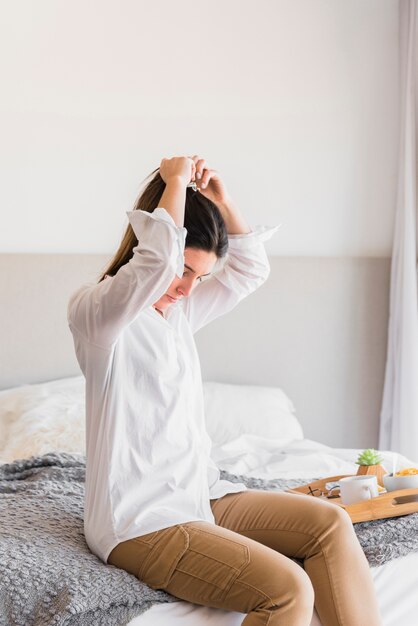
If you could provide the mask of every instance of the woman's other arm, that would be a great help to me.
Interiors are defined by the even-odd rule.
[[[193,332],[197,332],[203,326],[231,310],[243,299],[264,283],[270,273],[270,267],[263,243],[269,239],[277,231],[278,226],[274,227],[258,226],[251,230],[238,207],[233,201],[219,175],[215,170],[207,168],[205,160],[196,160],[196,180],[200,181],[199,192],[206,196],[218,206],[226,225],[229,243],[228,256],[222,269],[214,274],[212,278],[198,285],[184,301],[183,305],[185,313]]]

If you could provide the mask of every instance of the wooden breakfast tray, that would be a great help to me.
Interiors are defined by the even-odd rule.
[[[299,487],[288,489],[287,492],[308,495],[312,497],[318,497],[340,506],[348,512],[353,523],[393,517],[418,512],[418,488],[398,490],[385,493],[374,498],[366,500],[350,505],[343,505],[341,501],[340,497],[328,497],[324,495],[326,491],[325,484],[339,480],[349,475],[341,475],[320,479]]]

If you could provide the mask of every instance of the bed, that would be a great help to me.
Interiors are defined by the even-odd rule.
[[[234,311],[196,334],[204,382],[207,427],[213,441],[212,456],[220,468],[229,474],[290,481],[354,472],[359,447],[370,447],[377,441],[378,417],[383,383],[390,265],[389,259],[276,258],[270,258],[272,270],[268,282]],[[20,461],[21,471],[15,483],[23,485],[30,459],[38,459],[38,469],[66,458],[69,466],[82,464],[84,445],[84,381],[80,374],[66,320],[66,305],[69,295],[81,284],[96,277],[109,259],[106,255],[0,254],[0,282],[3,288],[0,315],[0,471]],[[416,626],[418,611],[418,550],[413,542],[413,551],[371,568],[385,626]],[[163,596],[144,610],[132,610],[129,619],[94,619],[73,614],[71,624],[149,626],[168,622],[171,626],[239,626],[244,615],[197,606],[180,601],[168,602]],[[0,585],[0,625],[46,626],[71,622],[36,620],[33,611],[25,622],[6,618],[8,588],[3,579]],[[388,469],[416,464],[409,460],[385,451],[383,460]],[[129,575],[115,589],[122,603],[128,588],[134,596],[137,590]],[[51,591],[49,601],[54,608],[54,593],[67,593],[59,586]],[[45,502],[51,497],[49,483],[45,481]],[[15,563],[10,567],[19,581],[20,570]],[[0,559],[0,574],[11,575]],[[263,312],[263,324],[254,323]],[[315,614],[311,626],[320,625]],[[228,339],[228,353],[222,348]],[[22,607],[29,603],[23,596]]]
[[[279,478],[290,480],[356,472],[357,449],[344,449],[332,448],[304,437],[302,428],[296,416],[293,403],[281,388],[227,384],[206,380],[204,387],[207,427],[213,442],[212,456],[220,468],[228,474],[254,476],[262,479]],[[38,384],[26,385],[0,391],[0,464],[11,464],[14,460],[45,455],[56,452],[83,456],[84,452],[84,380],[81,375]],[[415,591],[418,580],[418,550],[391,560],[380,566],[371,568],[384,621],[383,626],[415,626],[418,612],[418,596]],[[169,602],[160,601],[126,622],[108,622],[117,624],[127,623],[131,626],[155,626],[161,623],[177,626],[238,626],[242,621],[243,615],[195,605],[181,601]],[[411,460],[385,451],[383,464],[390,469],[411,466]],[[311,626],[320,626],[319,618],[314,614]]]

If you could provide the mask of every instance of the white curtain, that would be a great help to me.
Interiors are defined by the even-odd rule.
[[[390,309],[386,371],[380,423],[379,449],[384,450],[394,450],[404,455],[414,462],[418,463],[418,307],[417,284],[417,151],[416,123],[417,87],[417,0],[399,0],[400,20],[400,138],[397,200],[391,270]]]

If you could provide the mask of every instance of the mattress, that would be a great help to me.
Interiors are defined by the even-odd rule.
[[[354,462],[360,450],[331,448],[314,441],[305,439],[293,442],[284,448],[277,449],[271,441],[258,437],[244,436],[226,445],[213,447],[212,455],[219,467],[235,474],[244,474],[266,478],[292,478],[334,475],[357,472],[357,466]],[[383,622],[382,626],[418,626],[418,553],[413,553],[371,569]],[[155,605],[143,614],[129,622],[129,626],[156,626],[162,623],[168,623],[172,626],[239,626],[245,618],[244,614],[196,605],[180,600],[178,602]],[[408,459],[387,451],[384,455],[383,463],[389,472],[395,467],[408,465]],[[315,611],[310,626],[322,626]]]
[[[356,473],[358,465],[354,464],[360,450],[335,448],[304,438],[291,401],[281,389],[212,383],[204,383],[207,429],[213,442],[212,457],[219,467],[231,473],[264,478],[311,478]],[[80,376],[12,389],[0,392],[0,463],[42,454],[55,450],[71,453],[85,453],[84,379]],[[418,626],[418,553],[413,553],[371,569],[384,626]],[[155,605],[129,622],[129,626],[156,626],[162,623],[172,626],[237,626],[243,622],[244,614],[200,606],[180,600],[176,602]],[[383,452],[383,464],[389,472],[415,464],[406,458],[391,452]],[[321,626],[318,616],[314,614],[311,626]]]

